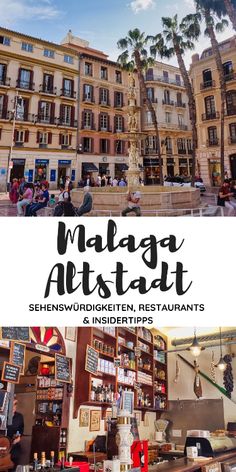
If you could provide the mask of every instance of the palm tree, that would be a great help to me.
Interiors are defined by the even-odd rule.
[[[156,113],[151,100],[148,95],[147,86],[145,82],[144,73],[154,62],[152,58],[148,56],[148,53],[146,47],[148,43],[148,39],[143,32],[142,32],[137,28],[133,30],[129,30],[126,37],[118,41],[117,47],[124,52],[118,57],[118,61],[123,67],[136,69],[137,71],[141,94],[141,102],[145,104],[152,117],[152,122],[154,126],[155,132],[160,176],[160,184],[163,185],[163,175],[161,153],[161,147],[158,124]]]
[[[234,29],[236,32],[236,0],[224,0],[224,3],[226,11],[232,23]]]
[[[220,52],[219,45],[216,38],[216,32],[222,32],[227,25],[228,27],[228,23],[226,19],[222,19],[220,22],[216,22],[216,15],[218,18],[222,16],[222,0],[194,0],[197,10],[201,15],[205,22],[206,27],[205,31],[205,35],[209,37],[211,42],[212,50],[214,57],[215,57],[216,67],[218,74],[220,86],[221,101],[220,124],[220,147],[221,169],[221,180],[223,183],[224,177],[224,151],[225,147],[224,142],[225,135],[224,131],[225,120],[226,88],[226,84],[223,64]]]
[[[151,53],[155,58],[158,53],[161,58],[165,58],[169,59],[176,56],[181,73],[188,98],[189,114],[192,127],[192,140],[193,144],[192,165],[192,185],[193,187],[195,182],[196,164],[197,136],[196,117],[196,105],[193,88],[183,57],[185,51],[194,49],[194,40],[197,40],[200,34],[200,15],[198,13],[187,15],[179,24],[177,13],[173,18],[167,17],[163,17],[162,20],[163,31],[155,36],[150,38],[154,44],[150,47]]]

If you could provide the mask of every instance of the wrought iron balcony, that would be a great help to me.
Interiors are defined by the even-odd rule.
[[[202,121],[205,121],[219,119],[220,117],[220,113],[216,111],[214,112],[213,112],[202,114]]]
[[[226,112],[226,116],[231,116],[236,115],[236,106],[227,106]]]
[[[56,120],[56,124],[63,127],[68,127],[77,128],[78,124],[78,121],[76,120],[71,121],[70,119],[70,121],[66,121],[60,118],[57,118]]]
[[[2,77],[1,79],[0,77],[0,86],[8,86],[8,87],[10,86],[11,78],[6,78]]]
[[[39,88],[39,92],[42,93],[53,95],[57,95],[57,87],[49,87],[44,84],[40,84]]]
[[[37,122],[42,124],[46,124],[55,125],[57,124],[57,119],[54,117],[49,116],[37,115]]]
[[[236,144],[236,136],[230,136],[228,139],[228,143],[231,144]]]
[[[187,153],[187,152],[186,148],[178,148],[178,154],[181,155],[186,155]]]
[[[31,122],[35,124],[37,121],[37,115],[29,113],[22,112],[18,112],[16,115],[16,121]],[[14,118],[14,114],[12,111],[8,111],[6,117],[9,121],[12,121]]]
[[[88,130],[96,131],[96,128],[95,124],[91,125],[93,124],[89,125],[85,123],[83,121],[81,124],[81,129]]]
[[[163,105],[174,106],[174,101],[173,100],[169,100],[163,99],[162,102]]]
[[[61,89],[61,93],[60,95],[64,97],[69,98],[76,99],[76,92],[74,91],[63,88]]]
[[[186,103],[185,103],[178,101],[176,103],[175,101],[175,106],[181,108],[186,108]]]
[[[225,75],[224,77],[226,82],[236,80],[236,73],[234,72],[230,72],[230,73]]]
[[[110,101],[108,100],[100,100],[99,103],[101,106],[110,106]]]
[[[200,84],[200,89],[203,90],[213,88],[217,85],[216,84],[215,80],[207,80],[209,81],[204,81],[204,82]]]
[[[217,138],[213,138],[211,139],[206,141],[206,145],[207,147],[211,147],[218,146],[219,144],[219,139]]]
[[[147,73],[146,76],[145,80],[148,81],[155,81],[167,84],[174,85],[180,87],[184,87],[184,85],[182,81],[180,80],[172,79],[168,77],[160,76],[155,76],[157,75]]]
[[[33,82],[26,81],[19,79],[16,82],[16,88],[22,89],[25,90],[34,91],[35,89],[35,83]]]

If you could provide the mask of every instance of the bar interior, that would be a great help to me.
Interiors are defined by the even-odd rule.
[[[1,327],[0,332],[0,472],[15,469],[19,472],[64,470],[76,472],[165,472],[225,472],[236,471],[236,389],[233,384],[236,373],[236,328],[174,328],[150,329],[142,327],[99,327],[86,328],[28,327]]]

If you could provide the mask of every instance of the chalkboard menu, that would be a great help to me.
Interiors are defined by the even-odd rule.
[[[26,348],[24,344],[16,342],[12,342],[11,345],[10,358],[10,362],[20,367],[21,368],[20,372],[22,373],[24,372],[25,358],[25,350]]]
[[[87,345],[86,355],[85,364],[85,370],[93,374],[97,374],[98,370],[98,364],[99,356],[99,352],[93,348],[91,346]]]
[[[15,384],[18,384],[19,382],[20,376],[20,372],[21,368],[20,367],[9,362],[4,362],[1,380],[7,382]]]
[[[29,342],[30,340],[29,327],[2,327],[1,330],[1,338],[4,339],[18,341]]]
[[[129,391],[123,391],[122,393],[121,406],[121,410],[124,410],[130,413],[131,414],[133,413],[134,403],[134,393]]]
[[[67,383],[71,383],[71,359],[67,357],[62,355],[56,354],[55,357],[55,377],[57,381]]]

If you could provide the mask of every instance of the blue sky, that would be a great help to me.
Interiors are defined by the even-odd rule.
[[[192,10],[193,0],[180,0],[176,6],[176,0],[0,0],[0,13],[1,25],[31,35],[36,36],[56,42],[60,42],[70,28],[73,34],[90,41],[90,46],[99,49],[109,54],[114,61],[117,56],[116,41],[127,34],[127,30],[137,27],[149,34],[154,34],[161,31],[161,16],[172,16],[177,12],[180,18]],[[199,51],[207,46],[208,39],[202,37],[198,44]],[[232,30],[230,29],[218,38],[223,39],[232,34]],[[191,53],[187,54],[186,61],[190,61]]]

